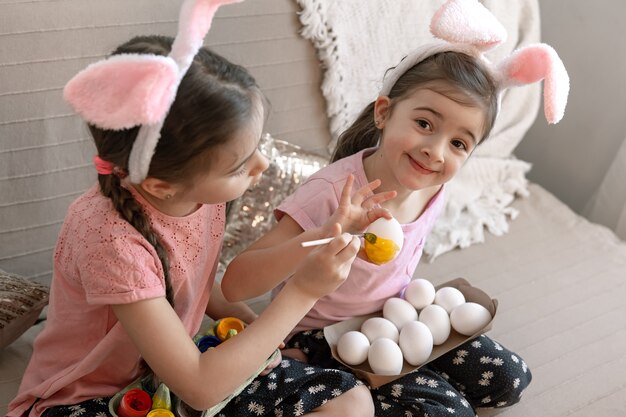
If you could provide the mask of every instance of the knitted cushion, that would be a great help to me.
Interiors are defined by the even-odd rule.
[[[19,337],[31,326],[35,323],[42,310],[48,304],[49,291],[48,287],[23,277],[0,270],[0,348],[6,347]]]

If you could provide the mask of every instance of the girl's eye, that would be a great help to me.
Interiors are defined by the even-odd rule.
[[[418,126],[419,126],[424,129],[430,129],[430,123],[427,121],[422,119],[418,119],[416,122]]]
[[[463,141],[459,140],[454,140],[451,142],[454,147],[458,149],[465,150],[467,149],[467,147]]]
[[[245,165],[243,166],[232,174],[234,176],[242,176],[247,173],[247,168]]]

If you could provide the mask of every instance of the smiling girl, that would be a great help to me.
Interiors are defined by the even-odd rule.
[[[400,222],[404,235],[404,244],[398,256],[390,262],[380,265],[369,262],[362,250],[353,264],[348,279],[334,292],[320,299],[291,334],[285,353],[315,365],[344,369],[332,356],[321,330],[324,326],[357,316],[380,311],[388,298],[399,296],[412,277],[421,256],[424,243],[444,205],[445,184],[456,175],[477,146],[483,142],[491,130],[498,110],[498,89],[489,72],[477,58],[456,51],[442,51],[425,58],[399,75],[394,83],[387,82],[378,98],[364,109],[353,124],[340,137],[331,164],[317,172],[276,209],[277,226],[231,262],[222,281],[223,293],[231,300],[247,299],[278,284],[275,294],[290,280],[276,281],[276,277],[288,278],[307,249],[297,247],[302,240],[324,237],[325,229],[338,220],[347,232],[360,233],[365,228],[373,210],[384,209]],[[475,416],[474,408],[510,405],[516,402],[531,380],[531,373],[517,356],[483,335],[407,375],[371,391],[377,416],[396,416],[418,410],[428,416],[447,415],[451,409],[458,415]],[[483,357],[506,358],[500,366],[494,367],[480,362]],[[483,372],[491,372],[488,385],[479,385]],[[462,362],[454,361],[458,352],[466,352]],[[348,198],[353,186],[359,190]],[[346,213],[341,220],[336,213]]]
[[[379,312],[388,298],[400,296],[414,275],[426,239],[443,208],[446,185],[458,172],[477,147],[487,139],[495,123],[502,92],[510,87],[545,80],[544,107],[547,121],[557,123],[563,115],[569,89],[569,77],[557,53],[547,44],[535,44],[520,48],[498,63],[492,63],[483,53],[504,41],[507,32],[489,11],[477,0],[447,0],[434,15],[429,28],[437,40],[419,46],[386,73],[377,98],[367,105],[350,127],[340,136],[331,164],[313,175],[275,210],[277,225],[230,263],[222,282],[223,294],[232,301],[250,298],[274,288],[274,296],[293,279],[296,264],[311,250],[300,246],[303,241],[324,238],[334,223],[340,223],[344,231],[361,234],[375,217],[395,217],[401,224],[405,244],[394,259],[381,265],[369,262],[361,251],[352,266],[347,280],[335,291],[319,299],[291,333],[285,353],[313,365],[342,370],[347,369],[333,359],[321,328],[357,316]],[[517,355],[486,336],[482,335],[463,344],[414,371],[371,391],[376,416],[475,416],[478,407],[505,407],[517,403],[532,377],[526,363]]]

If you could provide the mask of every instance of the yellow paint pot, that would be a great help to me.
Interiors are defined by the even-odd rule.
[[[175,417],[175,415],[170,411],[166,409],[153,409],[148,413],[146,417]]]

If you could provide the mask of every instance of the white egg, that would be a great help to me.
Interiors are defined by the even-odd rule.
[[[404,234],[401,225],[395,218],[387,219],[381,217],[370,224],[366,231],[367,233],[371,233],[379,237],[386,239],[393,240],[399,248],[398,253],[403,246],[404,238]]]
[[[436,291],[432,283],[425,279],[419,278],[413,280],[405,287],[404,298],[417,309],[420,310],[433,303]]]
[[[367,337],[359,331],[353,330],[345,333],[340,337],[337,343],[337,353],[344,362],[349,365],[358,365],[366,361],[368,356],[368,351],[370,347],[370,343]]]
[[[415,321],[405,324],[400,333],[399,340],[399,344],[405,360],[410,364],[414,366],[420,365],[426,362],[432,353],[433,345],[433,339],[430,329],[423,323],[418,321]]]
[[[396,326],[390,321],[382,317],[373,317],[366,320],[361,326],[361,332],[366,335],[371,344],[377,339],[382,337],[391,339],[393,342],[398,342],[399,332]]]
[[[374,373],[381,375],[397,375],[401,373],[403,362],[403,357],[402,352],[397,343],[390,339],[386,338],[379,338],[371,344],[368,354],[368,362]]]
[[[386,300],[383,306],[383,317],[391,321],[400,331],[405,323],[417,320],[418,316],[417,310],[406,300],[397,297],[393,297]]]
[[[436,291],[434,303],[443,307],[449,315],[453,309],[457,306],[465,302],[465,298],[463,294],[457,289],[453,287],[443,287]]]
[[[448,339],[451,329],[450,317],[444,308],[435,304],[431,304],[422,309],[419,314],[419,321],[425,324],[431,331],[433,338],[433,345],[439,345],[443,343]]]
[[[453,309],[450,315],[450,321],[453,329],[463,335],[469,336],[473,335],[486,326],[492,319],[491,315],[485,307],[477,303],[470,302],[466,302]]]

